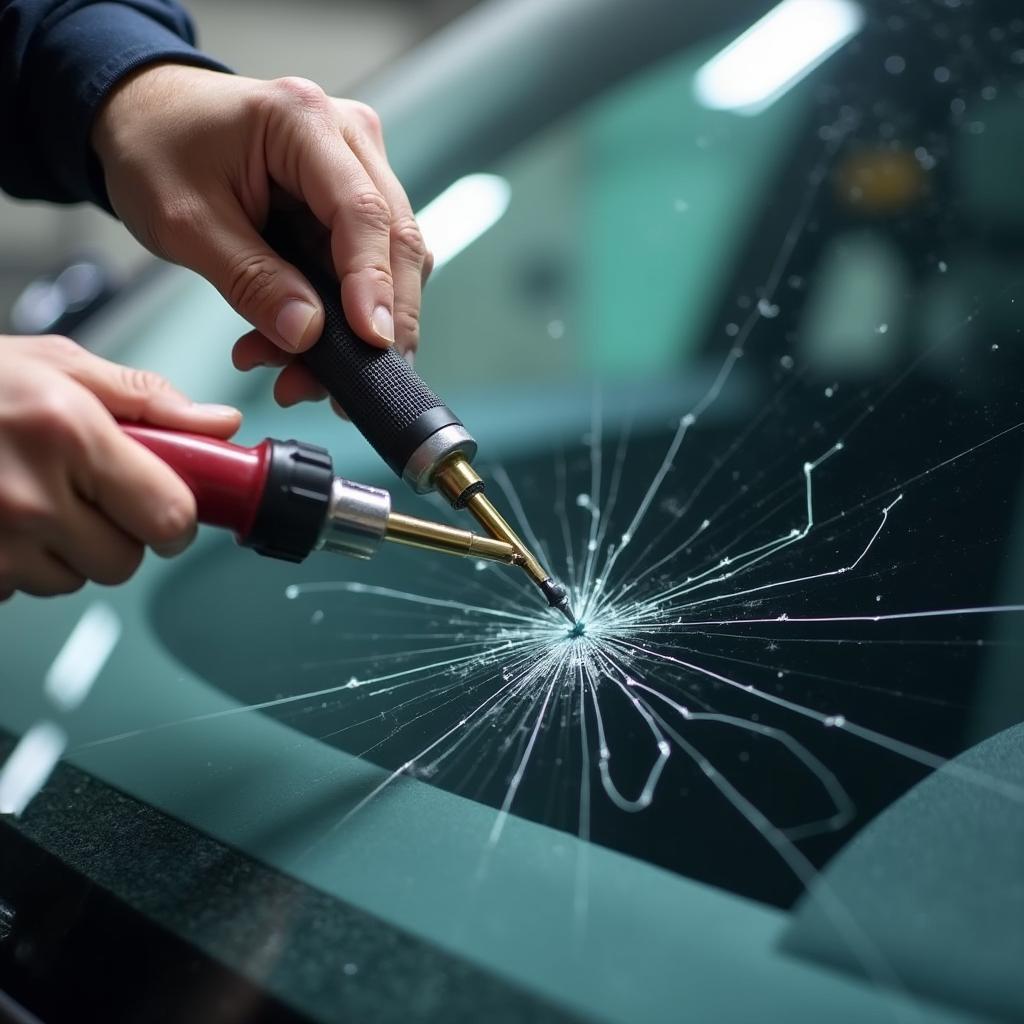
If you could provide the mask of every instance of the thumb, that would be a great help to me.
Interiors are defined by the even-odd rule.
[[[64,339],[55,339],[56,361],[67,375],[92,392],[113,416],[126,420],[147,422],[153,425],[229,438],[238,428],[242,416],[236,409],[225,405],[193,403],[159,374],[110,362]]]
[[[205,215],[196,219],[197,228],[182,233],[170,256],[177,262],[197,272],[211,282],[235,310],[261,333],[288,353],[301,352],[313,345],[323,331],[323,311],[321,302],[306,278],[291,264],[281,258],[260,235],[245,212],[233,197],[225,196],[216,207],[207,205]]]

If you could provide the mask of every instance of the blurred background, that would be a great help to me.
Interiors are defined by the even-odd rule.
[[[293,74],[313,79],[335,95],[343,95],[346,87],[382,67],[448,21],[475,4],[475,0],[291,0],[286,4],[264,0],[251,0],[242,6],[233,0],[185,0],[197,26],[200,46],[242,74],[265,79]],[[145,260],[145,252],[113,218],[88,206],[62,207],[44,203],[15,201],[0,193],[0,319],[5,319],[15,297],[35,276],[54,271],[73,257],[85,254],[99,255],[117,276],[128,275]]]

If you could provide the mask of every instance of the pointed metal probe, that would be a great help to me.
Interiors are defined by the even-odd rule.
[[[484,494],[484,483],[463,454],[457,452],[440,465],[434,477],[435,484],[456,509],[466,508],[490,536],[511,545],[520,555],[520,564],[544,595],[549,606],[557,610],[575,627],[576,620],[570,607],[566,589],[549,574]]]
[[[561,584],[549,576],[540,586],[550,606],[561,612],[574,628],[577,624],[577,621],[570,607],[567,592]]]

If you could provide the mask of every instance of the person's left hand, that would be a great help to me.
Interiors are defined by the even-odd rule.
[[[418,345],[421,287],[432,265],[408,200],[387,159],[379,120],[372,109],[358,102],[331,98],[312,82],[292,77],[266,82],[184,65],[160,64],[147,67],[117,85],[101,109],[91,134],[114,210],[133,234],[156,255],[191,268],[206,277],[255,329],[238,340],[234,350],[234,364],[243,371],[261,365],[283,365],[274,393],[281,405],[325,397],[325,391],[293,356],[314,344],[323,329],[323,309],[315,291],[302,274],[272,251],[259,233],[273,205],[305,204],[324,228],[347,317],[356,333],[371,345],[395,345],[410,360]]]

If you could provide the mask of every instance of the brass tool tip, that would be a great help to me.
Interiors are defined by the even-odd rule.
[[[570,608],[565,588],[554,580],[485,495],[482,480],[463,455],[457,453],[441,464],[435,475],[435,486],[450,500],[454,508],[466,508],[491,537],[512,546],[520,557],[519,564],[542,592],[551,607],[557,609],[574,626],[576,620]]]

